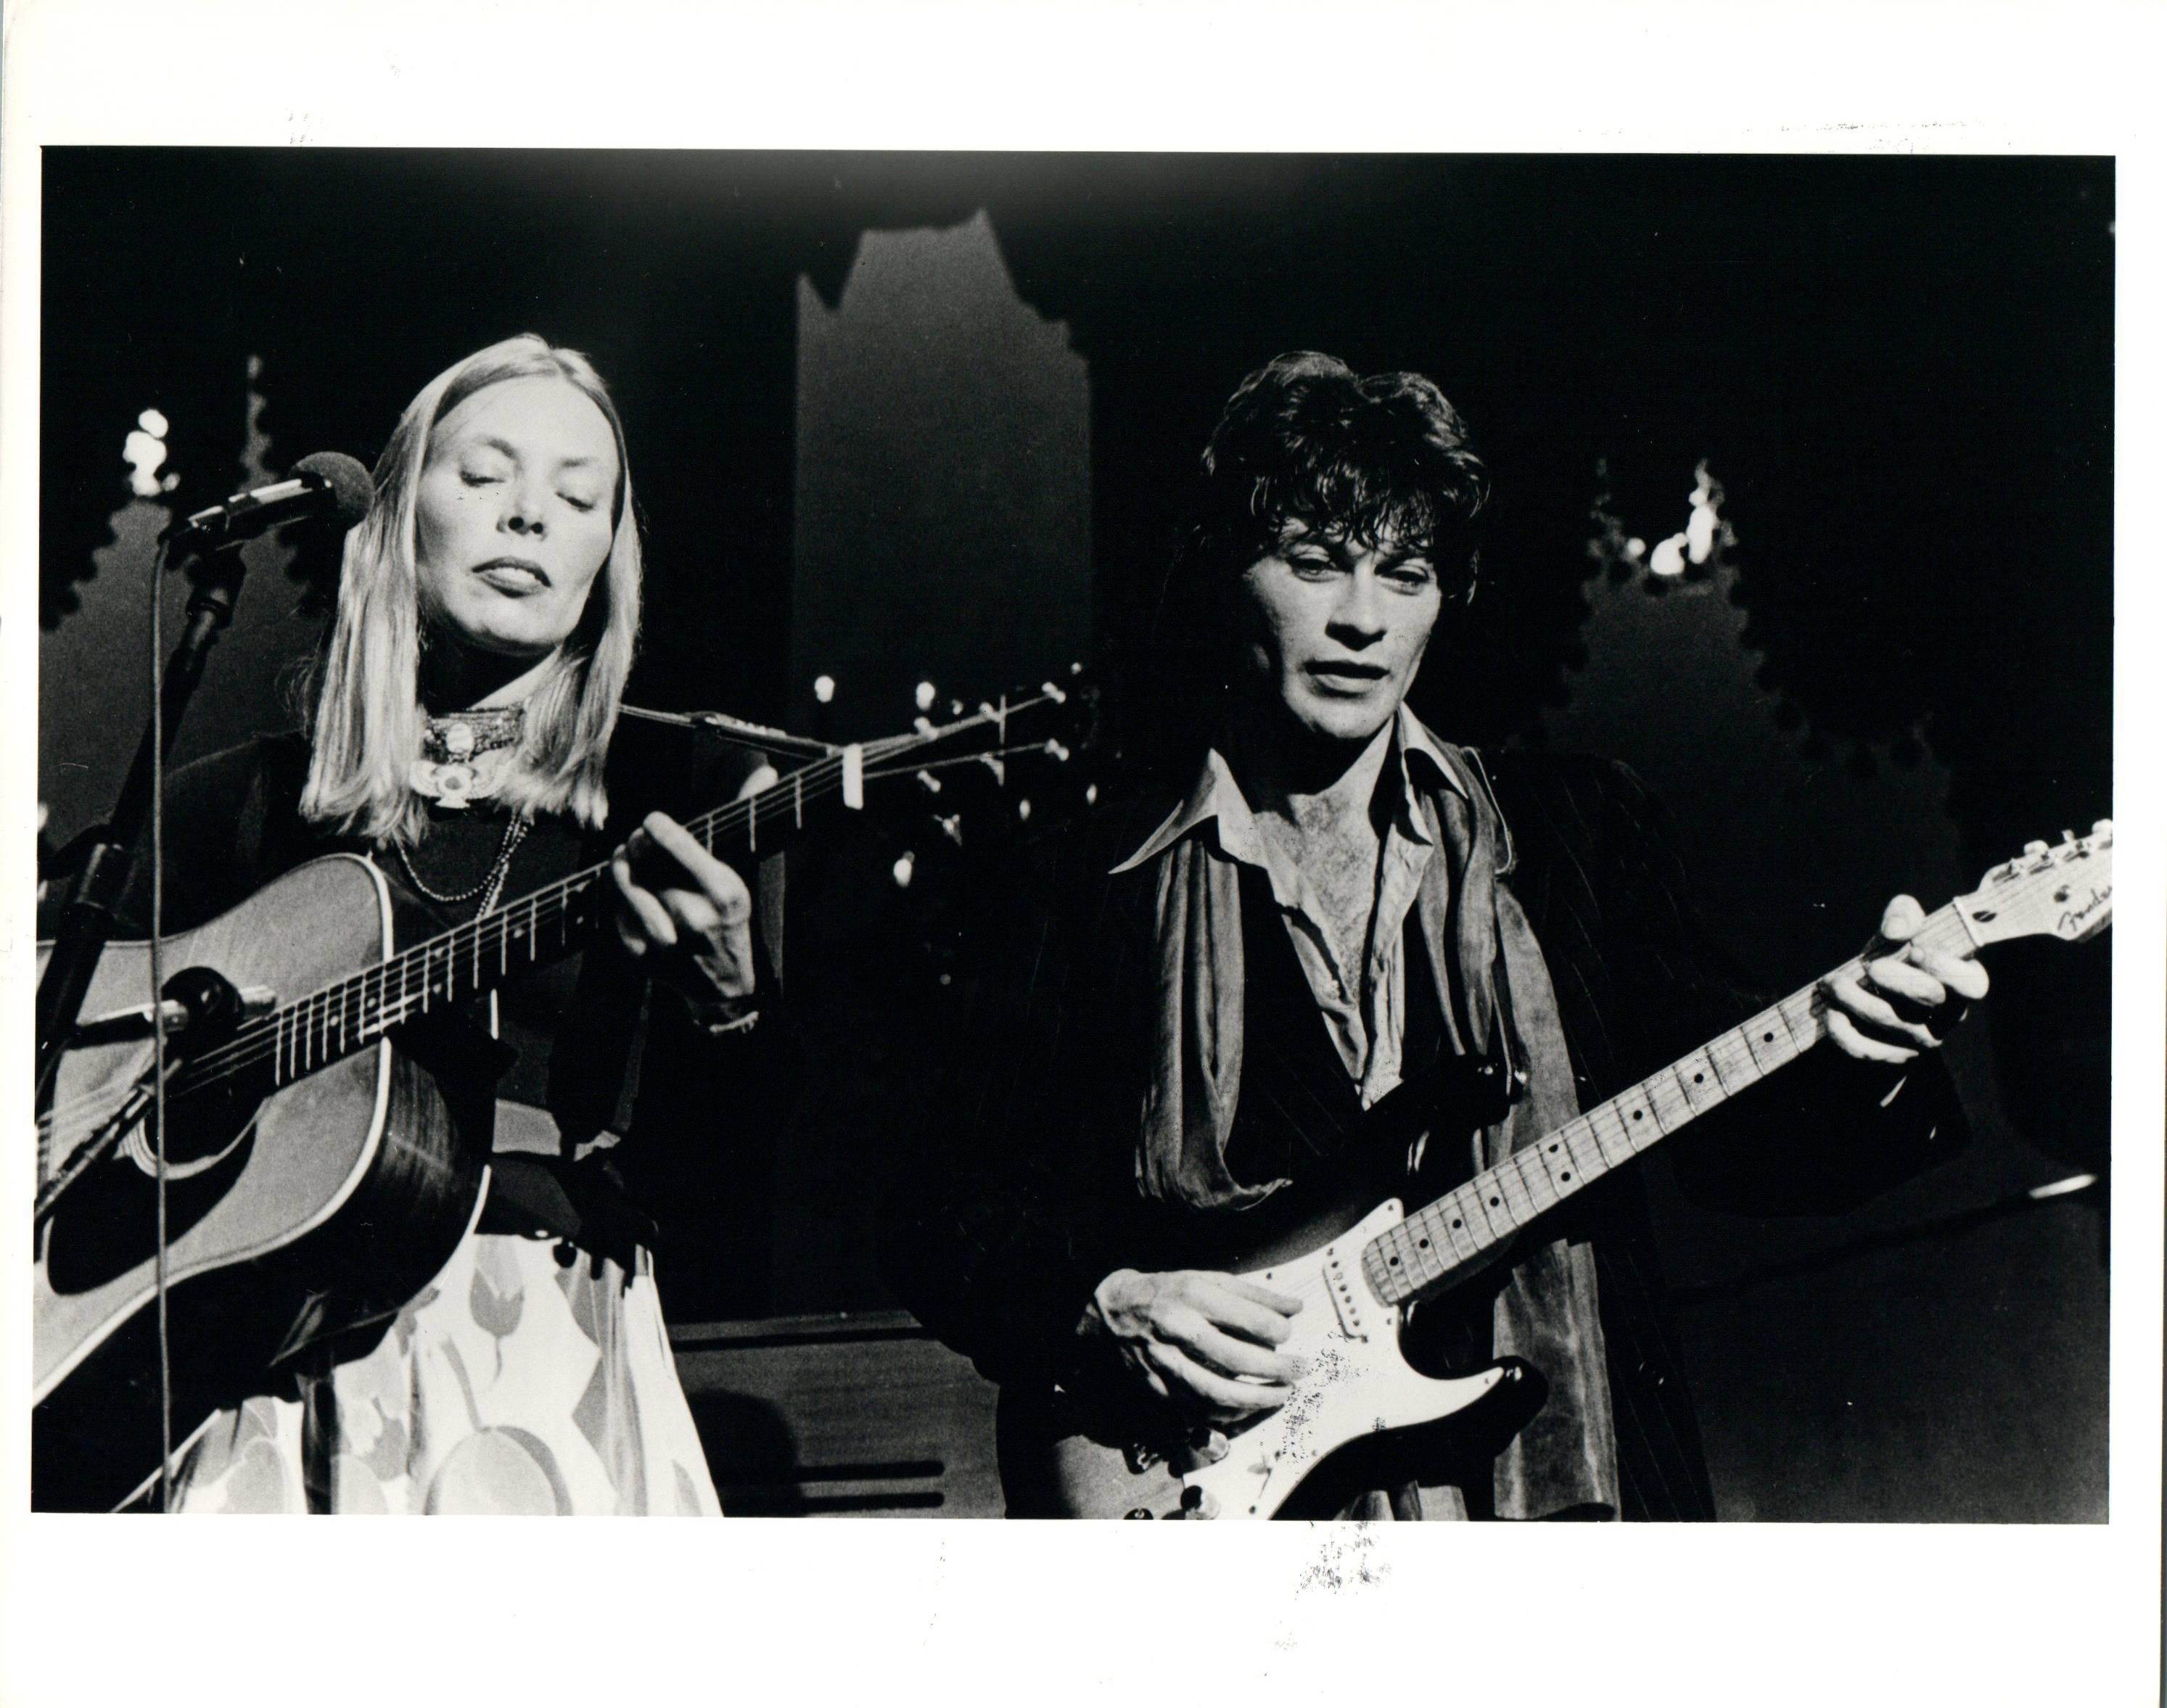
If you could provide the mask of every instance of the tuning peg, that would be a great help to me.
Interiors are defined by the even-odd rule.
[[[914,697],[916,707],[921,712],[929,712],[937,700],[937,691],[934,684],[930,681],[920,681],[916,686]]]
[[[1045,744],[1045,751],[1057,761],[1065,763],[1071,756],[1070,750],[1058,740],[1050,739]]]
[[[1019,821],[1026,821],[1030,818],[1031,812],[1031,804],[1027,796],[1018,800],[1017,806]]]
[[[2036,858],[2047,853],[2048,845],[2043,840],[2034,840],[2026,843],[2023,852],[2026,857]]]
[[[962,816],[958,814],[942,817],[936,816],[935,822],[944,834],[955,844],[959,847],[962,845]]]
[[[2110,819],[2103,818],[2095,822],[2091,831],[2092,836],[2106,838],[2112,837],[2113,822]]]
[[[2065,828],[2062,834],[2063,845],[2073,844],[2076,838],[2073,831]]]
[[[934,727],[930,720],[925,716],[921,715],[913,719],[913,727],[915,732],[921,735],[929,735],[934,732]]]
[[[815,677],[813,685],[813,695],[817,702],[823,705],[830,703],[834,699],[836,690],[836,684],[833,676],[824,674]]]
[[[966,709],[964,702],[958,698],[951,698],[948,703],[948,713],[952,717],[959,717],[963,715]]]
[[[914,875],[914,856],[911,852],[906,851],[894,862],[892,870],[893,878],[898,888],[908,888]]]
[[[916,780],[928,795],[938,795],[943,787],[940,780],[925,769],[920,769],[915,775]]]
[[[1041,693],[1055,704],[1067,704],[1067,693],[1051,681],[1041,684]]]

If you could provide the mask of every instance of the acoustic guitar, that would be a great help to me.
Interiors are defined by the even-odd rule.
[[[1531,1144],[1410,1215],[1396,1197],[1380,1202],[1359,1183],[1275,1220],[1268,1236],[1219,1265],[1304,1302],[1280,1350],[1304,1365],[1285,1405],[1223,1433],[1137,1433],[1132,1413],[1119,1417],[1061,1393],[1027,1409],[1003,1406],[1000,1456],[1012,1510],[1052,1516],[1269,1518],[1295,1501],[1311,1505],[1318,1485],[1361,1487],[1360,1472],[1405,1454],[1412,1432],[1455,1428],[1511,1431],[1539,1396],[1534,1372],[1514,1359],[1447,1378],[1421,1374],[1403,1355],[1400,1337],[1410,1306],[1464,1289],[1538,1219],[1714,1107],[1797,1059],[1825,1036],[1823,983],[1818,980]],[[2031,843],[2022,855],[1986,873],[1979,889],[1931,914],[1914,942],[1958,954],[2026,935],[2080,941],[2106,928],[2111,914],[2113,826],[2102,820],[2089,837]],[[1370,1113],[1404,1120],[1393,1094]],[[1861,972],[1862,957],[1832,971],[1830,980]]]
[[[149,1019],[145,1018],[150,944],[109,945],[86,1000],[87,1023],[58,1070],[50,1107],[40,1111],[33,1314],[33,1504],[44,1510],[106,1510],[130,1502],[156,1477],[168,1421],[177,1451],[218,1408],[262,1386],[326,1333],[386,1318],[436,1274],[479,1214],[488,1160],[486,1122],[456,1118],[411,1024],[584,945],[606,913],[609,869],[599,864],[418,944],[395,943],[391,890],[368,858],[333,854],[293,870],[226,914],[162,944],[165,968],[214,970],[231,986],[275,994],[215,1043],[168,1039],[162,1237]],[[911,733],[842,748],[754,795],[686,822],[708,851],[755,858],[773,850],[821,812],[862,806],[867,785],[893,779],[923,794],[942,790],[945,826],[960,769],[1009,784],[1013,760],[1033,755],[1065,762],[1087,737],[1091,692],[1076,681],[996,701],[938,725],[922,717]],[[160,1245],[172,1419],[161,1403]]]

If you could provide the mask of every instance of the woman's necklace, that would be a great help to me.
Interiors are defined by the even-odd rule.
[[[410,766],[409,782],[414,791],[449,808],[464,807],[469,801],[496,795],[514,759],[523,732],[524,705],[475,709],[427,720],[421,755]]]
[[[396,846],[397,858],[409,881],[419,894],[442,906],[457,906],[479,897],[481,901],[474,917],[478,918],[491,911],[500,896],[514,854],[529,831],[532,821],[522,815],[510,819],[500,849],[489,870],[479,882],[463,891],[448,894],[433,890],[419,877],[403,844]]]

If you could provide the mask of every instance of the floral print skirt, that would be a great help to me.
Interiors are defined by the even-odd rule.
[[[553,1243],[515,1235],[470,1233],[433,1282],[400,1310],[374,1351],[305,1380],[298,1399],[255,1398],[215,1416],[188,1447],[176,1473],[174,1508],[179,1511],[720,1515],[719,1503],[670,1355],[650,1269],[643,1254],[635,1274],[581,1251],[564,1265]]]

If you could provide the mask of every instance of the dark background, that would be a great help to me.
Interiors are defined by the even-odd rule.
[[[1856,949],[1897,889],[1935,904],[2021,846],[2110,811],[2113,165],[2096,160],[817,156],[50,150],[45,155],[40,786],[61,842],[103,808],[140,718],[147,505],[129,505],[119,445],[146,406],[165,412],[183,510],[321,448],[374,458],[400,407],[432,373],[478,345],[522,329],[591,352],[623,405],[653,566],[638,698],[871,734],[905,722],[913,645],[942,658],[943,616],[1026,558],[1045,579],[1044,621],[990,624],[978,693],[1052,670],[1083,635],[1106,687],[1107,738],[1091,764],[1113,787],[1152,747],[1136,708],[1184,484],[1221,401],[1250,367],[1293,346],[1433,374],[1471,423],[1497,484],[1481,593],[1458,643],[1432,654],[1417,705],[1455,738],[1586,747],[1631,760],[1668,800],[1711,915],[1767,979],[1795,985]],[[1682,1206],[1654,1178],[1725,1514],[1773,1518],[2098,1518],[2106,1510],[2105,1190],[1990,1215],[2026,1186],[2107,1166],[2106,947],[2005,952],[1994,996],[1951,1047],[1979,1136],[1968,1155],[1856,1217],[1746,1224]],[[710,1211],[732,1263],[686,1290],[697,1315],[863,1309],[887,1302],[868,1251],[874,1184],[973,967],[967,898],[995,880],[1005,831],[940,857],[919,817],[876,821],[792,864],[789,1002],[812,1071],[739,1145],[742,1189]],[[951,234],[912,265],[939,303],[993,244],[1016,306],[983,316],[1000,358],[974,366],[971,329],[898,321],[829,425],[807,437],[808,301],[849,319],[862,237],[923,228]],[[276,724],[278,666],[308,643],[328,554],[265,552],[184,738],[189,753]],[[1661,582],[1602,542],[1682,530],[1698,464],[1718,483],[1729,541],[1693,574]],[[860,534],[802,506],[810,455],[861,431],[887,452],[849,463]],[[866,661],[827,708],[812,701],[809,664],[829,653]],[[928,491],[1003,467],[999,504]],[[977,395],[986,457],[944,454],[968,422]],[[925,875],[906,892],[885,876],[906,847]],[[934,575],[930,535],[964,543]]]

